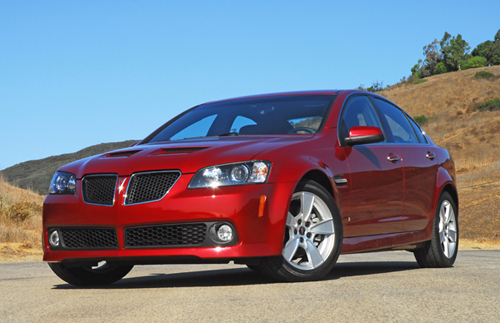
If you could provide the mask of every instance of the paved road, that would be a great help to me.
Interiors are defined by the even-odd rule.
[[[227,265],[209,265],[137,266],[123,280],[105,288],[79,288],[66,284],[53,274],[45,263],[37,262],[0,264],[0,322],[79,322],[143,322],[294,322],[298,321],[323,322],[500,322],[500,251],[460,251],[455,268],[443,269],[420,269],[409,252],[390,252],[341,256],[334,270],[323,281],[300,283],[276,283],[262,277],[243,266]]]

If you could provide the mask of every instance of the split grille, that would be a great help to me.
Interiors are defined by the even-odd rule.
[[[152,247],[195,246],[203,244],[206,236],[207,226],[205,223],[197,223],[195,224],[188,224],[166,225],[142,227],[133,227],[125,229],[124,233],[125,241],[125,248]]]
[[[116,230],[111,228],[76,228],[74,229],[61,229],[62,240],[64,248],[69,249],[118,249],[118,243]]]
[[[150,172],[133,174],[130,181],[125,202],[125,204],[135,204],[160,200],[165,196],[180,176],[180,172],[174,171],[168,171],[164,172]]]
[[[126,205],[157,201],[164,197],[182,174],[178,171],[154,171],[152,172],[137,173],[132,175],[127,190],[126,198],[124,204]],[[82,194],[84,202],[88,204],[92,204],[108,206],[113,206],[115,197],[115,193],[118,176],[116,175],[102,174],[104,175],[95,174],[97,175],[88,175],[83,178],[82,183]]]
[[[83,198],[86,203],[93,204],[112,206],[114,202],[114,196],[117,179],[117,175],[90,175],[84,177],[82,181],[82,188]]]

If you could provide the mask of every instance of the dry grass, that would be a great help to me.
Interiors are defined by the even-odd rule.
[[[29,190],[21,189],[8,184],[0,177],[0,243],[21,243],[26,248],[41,248],[42,216],[42,206],[44,197]],[[0,252],[4,252],[3,247]]]
[[[477,239],[472,240],[470,239],[461,239],[459,243],[459,250],[499,250],[500,248],[500,240],[496,241],[493,241]]]
[[[0,262],[15,262],[34,261],[38,261],[42,260],[43,252],[41,248],[32,248],[24,243],[16,243],[11,242],[7,243],[0,243]]]
[[[395,87],[379,93],[401,106],[412,116],[424,115],[430,119],[423,127],[436,144],[449,150],[455,162],[458,176],[459,187],[463,187],[496,181],[500,180],[500,111],[489,111],[485,112],[475,111],[476,105],[500,96],[500,66],[493,66],[443,74],[431,77],[425,83]],[[488,79],[475,79],[476,72],[485,70],[491,73],[495,76]]]

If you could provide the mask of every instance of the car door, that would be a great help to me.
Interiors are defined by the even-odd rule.
[[[344,237],[351,237],[402,232],[403,188],[403,169],[398,150],[395,144],[381,143],[358,145],[344,148],[345,153],[350,172],[350,179],[351,195],[350,204],[343,214],[344,222]],[[380,119],[369,98],[364,95],[350,96],[345,105],[338,125],[339,137],[342,146],[346,146],[342,139],[347,137],[351,126],[374,126],[383,129]]]
[[[374,101],[381,114],[383,120],[389,133],[388,138],[396,143],[402,159],[402,163],[404,167],[404,203],[403,212],[404,222],[403,227],[404,231],[416,231],[423,230],[428,223],[433,211],[433,197],[435,197],[437,169],[438,165],[435,151],[428,143],[419,126],[400,109],[387,101],[375,97]]]

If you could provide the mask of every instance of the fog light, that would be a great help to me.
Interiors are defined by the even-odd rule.
[[[60,240],[58,231],[54,231],[50,234],[49,241],[50,245],[54,247],[58,247],[60,244]]]
[[[233,232],[232,228],[228,225],[223,225],[219,227],[217,231],[218,237],[221,241],[226,242],[228,242],[232,240],[233,236]]]

